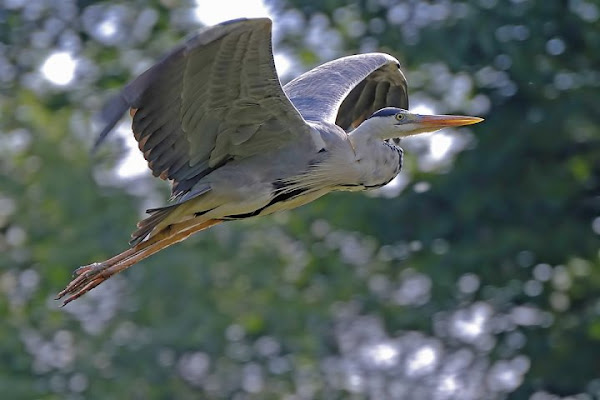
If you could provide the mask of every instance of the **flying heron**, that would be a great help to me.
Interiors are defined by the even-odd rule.
[[[102,110],[101,117],[106,125],[95,144],[100,143],[129,108],[133,133],[153,175],[171,181],[173,203],[164,207],[147,210],[150,216],[138,223],[128,249],[110,259],[78,268],[68,286],[58,294],[58,299],[68,296],[63,305],[79,297],[115,274],[194,233],[223,222],[264,215],[301,206],[333,191],[362,191],[381,187],[391,181],[400,171],[402,164],[402,149],[396,145],[400,138],[447,127],[475,124],[483,119],[469,116],[421,115],[408,112],[407,83],[396,59],[388,54],[374,53],[343,57],[312,69],[282,87],[275,69],[271,41],[271,20],[267,18],[232,20],[200,31],[131,82]]]

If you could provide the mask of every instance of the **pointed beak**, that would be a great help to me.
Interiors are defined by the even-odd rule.
[[[477,117],[464,116],[444,115],[419,115],[419,116],[416,122],[417,124],[422,126],[428,130],[433,130],[440,129],[446,127],[452,127],[476,124],[483,121],[484,119]]]

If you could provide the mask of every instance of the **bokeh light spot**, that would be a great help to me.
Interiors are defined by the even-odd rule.
[[[54,52],[43,63],[40,70],[44,78],[51,83],[58,86],[64,86],[70,84],[74,79],[78,62],[69,52]]]
[[[425,375],[433,371],[437,365],[438,357],[438,353],[434,347],[429,345],[425,345],[415,351],[412,355],[408,357],[406,367],[407,375],[412,376],[420,376]]]

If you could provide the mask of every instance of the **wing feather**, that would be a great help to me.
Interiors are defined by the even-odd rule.
[[[291,81],[283,87],[286,93],[305,120],[335,123],[347,131],[356,127],[377,110],[386,107],[408,108],[407,84],[398,62],[394,57],[383,53],[371,53],[344,57],[321,65]]]
[[[309,131],[306,120],[336,123],[348,132],[378,109],[389,106],[408,108],[406,81],[395,58],[386,54],[375,53],[345,57],[322,65],[298,77],[282,88],[274,67],[271,43],[271,21],[263,18],[230,21],[204,30],[175,49],[159,62],[130,83],[103,109],[101,116],[106,124],[100,135],[97,144],[109,133],[125,111],[131,109],[133,133],[154,175],[172,181],[173,196],[184,195],[204,176],[230,160],[267,152],[293,142]]]
[[[164,58],[125,87],[118,96],[105,106],[101,114],[106,125],[99,138],[98,143],[110,132],[123,113],[130,107],[133,118],[132,127],[135,137],[154,175],[172,181],[173,196],[181,196],[191,189],[202,177],[232,159],[249,157],[258,153],[272,151],[307,135],[309,128],[302,116],[288,99],[279,82],[273,60],[271,41],[271,21],[267,18],[234,20],[205,29],[175,49]]]

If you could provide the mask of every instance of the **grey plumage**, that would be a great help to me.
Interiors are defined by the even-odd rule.
[[[148,256],[201,230],[222,222],[268,214],[297,207],[335,190],[357,191],[381,187],[395,177],[401,169],[402,151],[389,140],[451,126],[465,125],[480,122],[479,118],[456,116],[423,116],[409,113],[406,80],[395,57],[381,53],[362,54],[341,58],[324,64],[281,86],[275,69],[271,46],[271,20],[263,18],[230,21],[203,30],[183,43],[125,87],[100,113],[105,126],[96,144],[100,144],[126,111],[131,110],[133,133],[153,175],[171,181],[174,204],[148,211],[152,215],[140,222],[131,242],[132,248],[106,261],[82,267],[76,271],[77,277],[58,296],[70,295],[66,303],[78,297],[111,276]]]
[[[197,196],[193,188],[206,176],[229,162],[272,151],[291,142],[305,140],[311,136],[306,120],[336,124],[347,131],[354,129],[376,110],[388,106],[408,108],[406,81],[395,58],[385,54],[365,54],[338,59],[322,65],[297,78],[281,88],[275,69],[270,47],[270,19],[247,20],[241,19],[204,30],[188,40],[143,74],[126,86],[116,101],[108,103],[102,114],[106,127],[100,135],[101,141],[128,107],[134,109],[132,129],[153,174],[172,181],[172,196],[186,200]],[[169,215],[172,206],[151,211],[152,216],[140,223],[141,228],[133,234],[132,244],[138,243]]]

